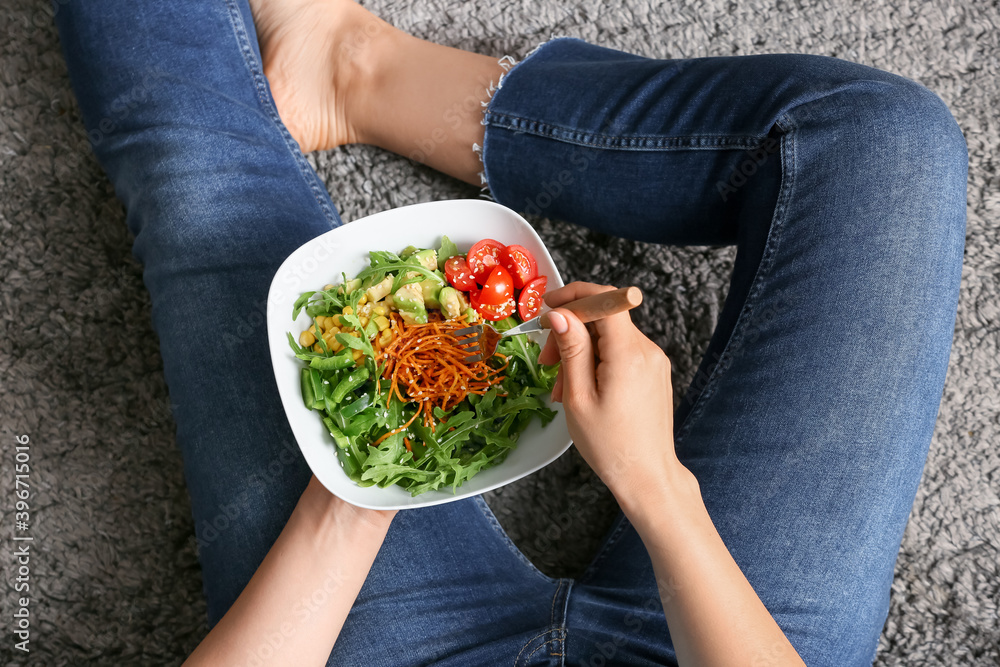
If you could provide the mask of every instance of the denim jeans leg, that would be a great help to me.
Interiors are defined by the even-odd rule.
[[[631,238],[670,244],[734,244],[739,248],[729,294],[715,334],[676,420],[677,453],[698,478],[711,516],[738,565],[808,665],[870,665],[886,615],[893,567],[936,420],[951,343],[963,253],[967,156],[964,140],[947,107],[927,89],[897,76],[831,58],[786,55],[657,61],[564,39],[546,44],[509,73],[486,111],[485,174],[497,201]],[[648,555],[628,522],[621,518],[568,600],[567,663],[668,665],[675,660]],[[554,178],[562,187],[559,195],[543,197]],[[665,590],[690,583],[666,580]]]

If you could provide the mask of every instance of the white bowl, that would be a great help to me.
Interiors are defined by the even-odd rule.
[[[340,284],[342,272],[350,279],[369,265],[368,251],[376,250],[400,251],[408,245],[436,248],[445,234],[463,251],[482,238],[491,238],[506,244],[519,244],[530,250],[537,260],[540,274],[548,276],[548,290],[563,285],[557,268],[538,235],[522,217],[504,206],[483,200],[453,200],[418,204],[386,211],[351,222],[311,240],[292,253],[279,268],[270,286],[267,308],[267,328],[273,367],[279,393],[295,438],[312,472],[333,494],[357,506],[378,509],[400,509],[432,506],[473,496],[509,484],[551,463],[569,448],[571,441],[561,404],[547,404],[559,414],[543,429],[536,419],[520,436],[517,446],[502,463],[479,473],[452,493],[450,488],[414,496],[396,484],[385,488],[357,486],[342,469],[332,441],[318,413],[304,407],[300,386],[300,370],[305,363],[295,357],[287,341],[287,331],[297,339],[298,333],[306,329],[311,318],[303,310],[294,322],[291,318],[293,304],[302,292],[321,289],[326,283]],[[545,333],[534,338],[544,345]]]

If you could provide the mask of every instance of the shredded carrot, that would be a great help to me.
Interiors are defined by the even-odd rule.
[[[457,347],[452,332],[468,326],[464,318],[431,321],[426,324],[406,324],[394,313],[390,323],[394,334],[393,340],[380,350],[379,357],[386,362],[383,377],[390,379],[389,396],[395,395],[401,402],[416,402],[420,406],[411,421],[419,414],[423,414],[423,425],[430,427],[434,426],[433,407],[439,407],[446,412],[471,394],[484,394],[494,385],[504,379],[502,373],[508,365],[507,357],[499,353],[504,362],[500,368],[494,368],[486,359],[468,364],[465,360],[469,353]],[[390,434],[383,436],[374,444],[378,444]]]

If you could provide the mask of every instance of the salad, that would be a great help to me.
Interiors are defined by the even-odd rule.
[[[536,260],[526,248],[483,238],[464,254],[445,236],[436,250],[408,247],[401,252],[370,251],[370,265],[352,279],[301,294],[293,306],[293,320],[304,309],[312,321],[296,338],[289,332],[288,341],[296,356],[308,364],[301,369],[301,391],[306,408],[319,412],[345,473],[360,486],[397,484],[415,495],[451,486],[452,491],[482,470],[500,464],[517,444],[518,437],[536,417],[544,427],[555,415],[543,398],[552,390],[558,367],[538,364],[539,345],[523,334],[502,339],[493,358],[469,363],[451,333],[486,319],[502,331],[538,315],[548,279],[539,275]]]

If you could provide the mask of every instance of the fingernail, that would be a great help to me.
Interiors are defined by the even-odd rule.
[[[553,330],[560,334],[565,333],[568,329],[568,323],[565,317],[559,313],[555,312],[550,312],[549,317],[550,323]]]

